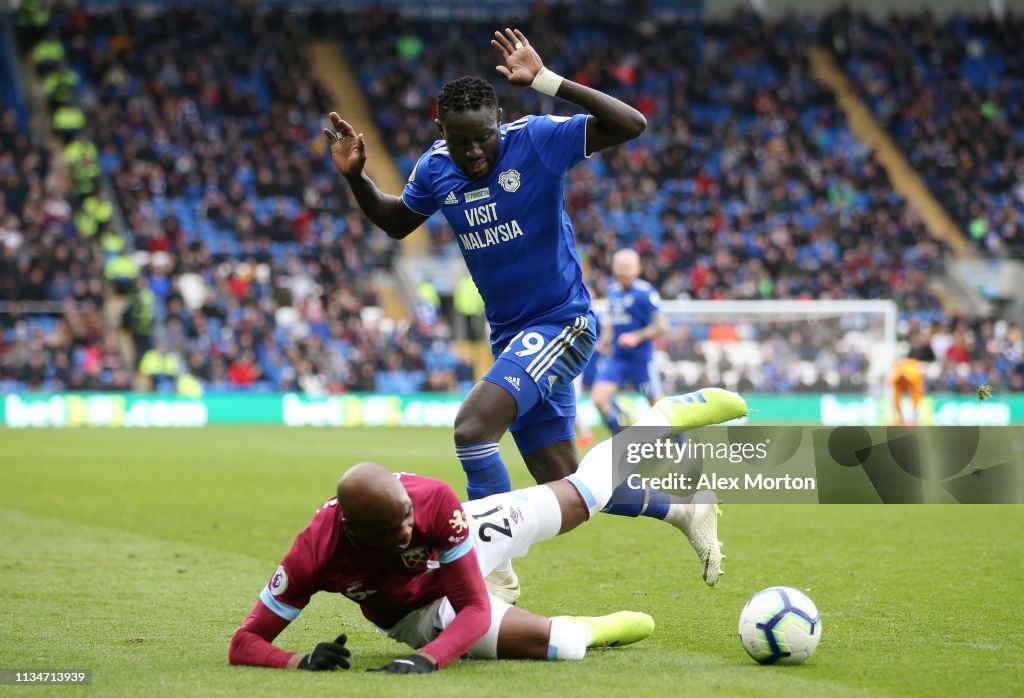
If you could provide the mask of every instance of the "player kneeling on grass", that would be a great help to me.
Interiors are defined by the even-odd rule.
[[[588,647],[625,645],[644,639],[653,632],[654,620],[645,614],[625,611],[601,617],[541,617],[510,605],[488,594],[483,577],[510,558],[524,556],[532,545],[573,529],[604,508],[614,493],[612,441],[607,440],[586,455],[575,474],[561,480],[461,504],[451,487],[441,480],[390,471],[374,463],[362,463],[351,468],[339,481],[337,496],[318,510],[310,524],[301,532],[230,644],[229,661],[234,664],[319,670],[350,667],[344,634],[304,655],[281,650],[271,643],[319,591],[340,592],[360,605],[363,615],[385,634],[419,651],[378,668],[389,673],[425,673],[440,669],[464,654],[477,658],[582,659]],[[705,389],[685,397],[664,399],[637,425],[662,428],[644,430],[644,439],[659,438],[684,430],[737,418],[747,413],[743,398],[722,389]],[[673,504],[704,567],[720,565],[714,499]]]

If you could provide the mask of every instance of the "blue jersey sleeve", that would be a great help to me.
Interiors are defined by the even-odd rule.
[[[651,288],[645,295],[648,308],[647,316],[649,325],[651,319],[660,311],[660,303],[661,301],[659,293],[655,289]]]
[[[557,175],[563,175],[572,167],[587,157],[586,152],[586,126],[589,115],[578,114],[572,117],[554,116],[537,116],[530,119],[528,130],[531,140],[543,163],[548,170]]]
[[[429,216],[438,210],[439,206],[433,193],[431,183],[430,160],[437,145],[437,144],[420,157],[409,176],[401,197],[406,206],[413,211],[424,216]]]

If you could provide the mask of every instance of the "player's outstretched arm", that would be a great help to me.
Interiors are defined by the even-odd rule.
[[[667,319],[659,312],[653,316],[651,323],[639,330],[631,332],[626,332],[620,335],[617,343],[625,348],[631,348],[636,346],[641,342],[663,336],[668,332]]]
[[[386,194],[380,190],[364,171],[366,152],[364,135],[356,132],[352,126],[341,118],[335,111],[328,115],[336,131],[324,128],[323,133],[331,145],[332,160],[339,172],[348,182],[361,209],[370,220],[394,239],[402,239],[422,224],[427,218],[408,208],[400,197]]]
[[[546,69],[540,57],[521,31],[506,28],[504,33],[496,31],[491,43],[504,57],[506,65],[495,67],[510,83],[534,88],[541,92],[567,100],[587,110],[592,116],[587,123],[587,154],[599,151],[635,138],[646,130],[646,119],[638,110],[614,97],[564,78]]]
[[[333,642],[321,642],[309,654],[293,653],[274,646],[273,641],[290,623],[268,609],[261,601],[257,602],[249,615],[233,637],[229,645],[228,658],[230,664],[277,668],[304,669],[313,671],[332,670],[337,668],[348,669],[351,652],[346,646],[347,636],[341,633]]]

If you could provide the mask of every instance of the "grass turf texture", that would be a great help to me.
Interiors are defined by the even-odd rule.
[[[42,670],[93,669],[91,692],[112,695],[284,694],[303,690],[355,695],[551,695],[568,696],[681,694],[739,696],[1011,695],[1021,686],[1024,639],[1021,628],[1023,506],[727,506],[721,524],[728,573],[714,590],[704,587],[695,557],[681,534],[658,522],[602,516],[567,536],[539,545],[515,565],[525,586],[520,606],[542,614],[600,614],[625,608],[652,613],[658,625],[652,639],[624,649],[595,650],[582,663],[460,661],[435,676],[389,676],[364,672],[408,651],[377,634],[344,597],[320,595],[278,640],[280,647],[306,652],[345,629],[354,655],[353,671],[324,674],[231,667],[226,663],[226,644],[297,533],[332,492],[339,473],[358,460],[376,460],[390,467],[445,478],[463,493],[465,484],[446,429],[311,429],[213,427],[200,430],[0,430],[0,508],[3,629],[0,668]],[[745,655],[735,633],[739,611],[751,593],[776,583],[806,589],[823,614],[824,638],[815,656],[803,667],[760,667]],[[532,484],[509,438],[502,445],[516,487]],[[34,695],[55,690],[37,686]]]

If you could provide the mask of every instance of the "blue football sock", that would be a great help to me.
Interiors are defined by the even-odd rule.
[[[611,433],[615,435],[621,432],[623,428],[620,422],[620,417],[621,413],[618,407],[613,401],[611,410],[606,414],[602,414],[602,420]]]
[[[609,502],[602,511],[609,514],[630,517],[644,516],[659,519],[665,519],[668,514],[671,503],[671,497],[657,490],[645,489],[636,489],[629,487],[627,482],[623,482],[615,489]]]
[[[480,499],[494,494],[511,491],[511,483],[507,469],[500,456],[498,442],[482,442],[478,443],[456,446],[456,454],[467,476],[467,493],[470,500]]]

